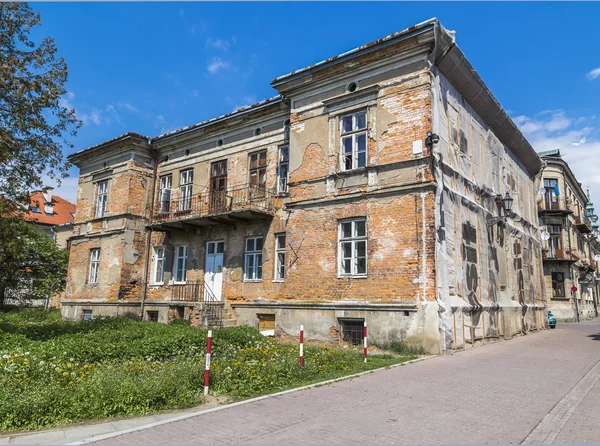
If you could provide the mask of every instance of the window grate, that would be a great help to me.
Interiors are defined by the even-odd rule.
[[[361,345],[363,341],[364,327],[364,319],[340,319],[339,321],[341,329],[341,340],[344,342],[348,342],[354,345]]]

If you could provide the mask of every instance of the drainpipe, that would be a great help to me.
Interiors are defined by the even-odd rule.
[[[159,160],[158,151],[154,150],[153,153],[154,166],[153,170],[152,181],[150,210],[150,214],[149,218],[150,222],[150,229],[146,228],[147,235],[146,239],[145,254],[143,278],[143,286],[140,309],[139,320],[143,320],[145,301],[147,293],[148,283],[148,272],[151,243],[153,215],[154,211],[155,191],[157,172]],[[151,140],[148,140],[149,144],[152,145]]]
[[[569,249],[570,255],[572,255],[572,251],[571,236],[570,238],[571,232],[571,224],[569,219],[567,215],[567,229]],[[572,292],[572,298],[575,304],[576,319],[575,317],[576,322],[579,322],[579,314],[577,298],[576,299],[575,293]],[[574,280],[573,270],[572,263],[569,263],[569,271],[571,279],[572,285],[573,286],[575,285]]]

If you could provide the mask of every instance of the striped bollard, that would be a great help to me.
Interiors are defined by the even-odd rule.
[[[300,368],[303,368],[303,358],[304,338],[304,328],[302,324],[300,327],[300,345],[299,362]]]
[[[205,370],[204,387],[204,395],[208,395],[209,391],[210,368],[211,356],[212,333],[212,330],[209,330],[207,339],[206,362]]]
[[[367,323],[368,322],[364,321],[364,330],[363,334],[364,340],[364,348],[363,353],[364,359],[364,363],[367,363]]]

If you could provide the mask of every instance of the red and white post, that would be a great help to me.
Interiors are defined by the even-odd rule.
[[[208,395],[209,391],[210,370],[211,354],[212,334],[212,330],[209,330],[207,339],[206,360],[205,372],[204,387],[204,395]]]
[[[299,358],[299,362],[300,368],[303,368],[303,360],[304,340],[304,327],[302,324],[300,327],[300,340],[299,338],[300,343]]]
[[[367,363],[367,323],[365,320],[364,322],[363,338],[364,342],[363,349],[364,363]]]

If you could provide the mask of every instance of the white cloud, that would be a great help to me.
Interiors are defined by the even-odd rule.
[[[72,102],[75,97],[75,95],[73,92],[69,91],[59,99],[59,106],[65,108],[69,110],[73,110],[74,108],[74,104],[73,106]]]
[[[135,113],[140,113],[140,110],[136,107],[132,105],[130,101],[126,101],[128,102],[121,102],[117,105],[120,109],[124,109],[130,112]]]
[[[590,188],[593,200],[597,202],[596,211],[600,211],[600,160],[598,156],[600,152],[600,123],[596,116],[569,118],[563,110],[553,110],[539,113],[533,118],[526,116],[518,116],[512,119],[518,125],[537,152],[559,149],[565,161],[567,162],[584,189]]]
[[[214,57],[208,62],[207,67],[207,69],[210,74],[216,74],[220,71],[226,69],[230,67],[230,62],[228,61],[224,61],[220,58],[218,57]]]
[[[217,49],[224,51],[228,51],[229,50],[231,45],[229,41],[227,40],[218,38],[214,39],[210,37],[206,40],[206,42],[205,46],[208,48],[212,48]],[[236,43],[235,42],[235,38],[232,38],[232,44]]]
[[[182,127],[178,122],[169,121],[161,114],[156,116],[154,120],[154,127],[159,130],[159,134],[164,134],[178,129]]]
[[[197,98],[198,97],[200,96],[199,91],[200,90],[194,89],[192,92],[192,96]]]
[[[586,75],[586,77],[590,80],[594,80],[600,77],[600,67],[599,67],[589,71]]]
[[[56,180],[52,180],[46,176],[43,176],[42,179],[44,186],[48,186],[53,187],[52,195],[57,195],[75,204],[77,200],[78,182],[78,178],[77,174],[73,174],[75,175],[60,180],[60,186],[58,186]]]
[[[233,111],[246,107],[247,107],[256,103],[256,96],[252,95],[248,95],[250,96],[244,96],[241,103],[235,103],[234,108],[233,106]]]

